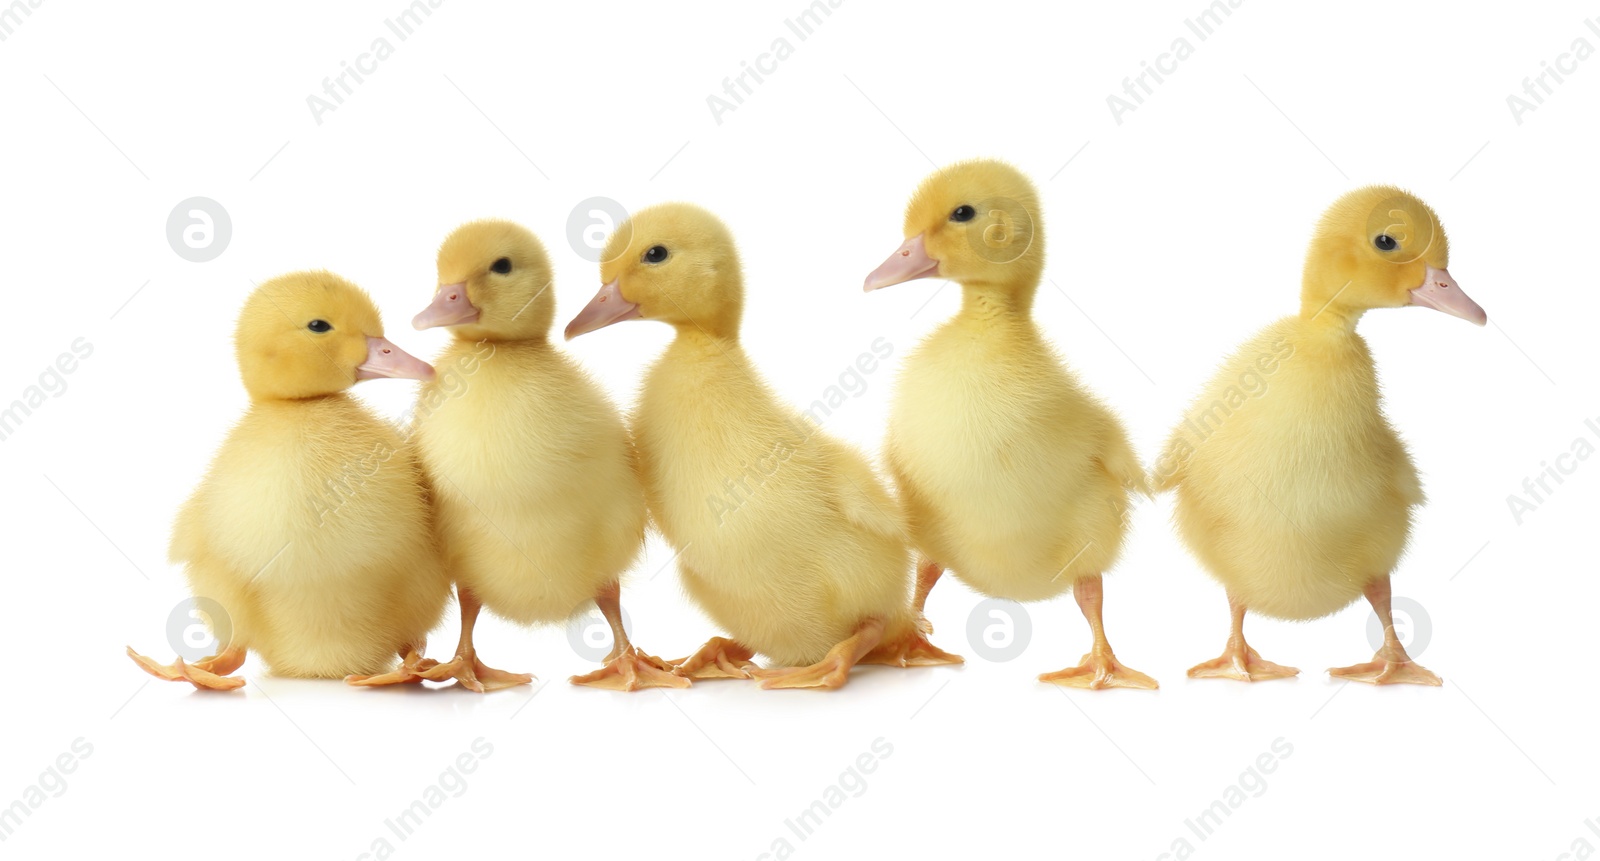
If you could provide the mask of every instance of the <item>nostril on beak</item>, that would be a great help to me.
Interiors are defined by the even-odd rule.
[[[448,298],[452,301],[459,299],[459,294],[451,294]]]
[[[907,250],[903,250],[900,255],[904,257],[909,257],[911,251]]]

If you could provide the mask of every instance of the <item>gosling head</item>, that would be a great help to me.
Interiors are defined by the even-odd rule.
[[[920,278],[937,277],[956,281],[965,286],[982,286],[1018,296],[1026,302],[1037,288],[1044,267],[1043,229],[1037,192],[1032,182],[1016,168],[999,161],[982,159],[957,163],[938,170],[923,181],[908,204],[904,228],[905,242],[865,279],[864,290],[870,291]]]
[[[738,254],[730,231],[714,214],[688,203],[666,203],[638,211],[612,235],[603,253],[600,293],[565,327],[567,340],[628,319],[658,320],[682,329],[697,329],[711,336],[732,339],[738,336],[743,304],[742,276]]]
[[[438,286],[431,304],[413,319],[415,329],[447,327],[460,338],[471,340],[530,340],[547,338],[555,311],[550,264],[544,246],[530,231],[510,221],[484,220],[464,224],[449,235],[442,244],[437,257]]]
[[[343,391],[359,381],[379,378],[432,379],[433,369],[384,338],[380,315],[368,295],[349,281],[326,271],[305,271],[281,276],[263,283],[248,298],[238,320],[235,339],[236,354],[244,383],[253,400],[315,398]]]
[[[1320,220],[1307,253],[1302,290],[1302,315],[1314,318],[1323,315],[1346,320],[1355,320],[1366,310],[1416,305],[1431,308],[1482,326],[1487,322],[1486,312],[1462,290],[1448,271],[1449,245],[1443,226],[1434,211],[1416,196],[1393,186],[1370,186],[1349,192],[1331,205]]]

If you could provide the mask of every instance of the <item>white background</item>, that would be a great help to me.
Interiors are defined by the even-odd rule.
[[[0,747],[0,807],[20,798],[80,736],[93,751],[0,846],[8,857],[70,857],[149,843],[168,853],[355,858],[385,836],[399,857],[760,857],[785,837],[799,858],[962,857],[1156,858],[1186,837],[1197,857],[1557,857],[1581,838],[1600,846],[1594,719],[1595,519],[1600,463],[1584,463],[1518,524],[1506,499],[1582,436],[1596,446],[1593,343],[1598,59],[1587,60],[1518,124],[1505,99],[1589,31],[1594,4],[1542,3],[1483,17],[1455,4],[1243,4],[1204,42],[1183,26],[1204,4],[844,3],[804,42],[783,25],[803,3],[489,5],[447,1],[403,42],[384,27],[403,5],[46,3],[0,41],[0,204],[6,331],[0,405],[20,396],[80,336],[94,352],[0,448],[4,484],[6,743]],[[687,198],[720,213],[739,238],[747,271],[746,345],[770,381],[795,404],[815,399],[879,336],[896,352],[825,427],[876,454],[899,357],[959,305],[958,289],[925,280],[864,297],[861,278],[900,243],[904,199],[935,164],[978,155],[1008,158],[1041,184],[1050,261],[1035,313],[1071,364],[1123,417],[1148,461],[1223,353],[1296,305],[1304,244],[1319,212],[1341,192],[1370,181],[1406,185],[1437,208],[1452,237],[1451,273],[1490,313],[1488,329],[1422,310],[1372,312],[1364,321],[1395,423],[1410,444],[1428,493],[1394,589],[1423,609],[1403,621],[1443,689],[1345,687],[1322,670],[1370,658],[1365,605],[1308,625],[1251,618],[1247,628],[1264,657],[1303,668],[1299,679],[1259,684],[1185,680],[1184,669],[1221,651],[1228,625],[1224,596],[1171,533],[1169,500],[1141,504],[1127,554],[1107,582],[1107,625],[1120,657],[1163,683],[1159,693],[1064,691],[1033,677],[1077,662],[1089,635],[1070,597],[1028,607],[1033,639],[1015,661],[984,662],[968,643],[967,620],[980,598],[947,580],[928,605],[938,644],[970,656],[964,668],[865,669],[838,693],[766,692],[732,682],[628,695],[570,687],[565,677],[590,668],[559,628],[529,631],[486,619],[478,645],[491,664],[538,674],[539,686],[481,697],[458,689],[372,691],[269,676],[252,660],[243,691],[221,696],[148,679],[120,654],[125,643],[167,660],[166,618],[187,591],[165,553],[172,516],[245,403],[230,349],[234,315],[253,283],[296,268],[329,267],[371,290],[400,345],[429,358],[448,337],[405,325],[431,296],[437,242],[464,219],[503,215],[528,225],[551,248],[562,324],[598,287],[597,272],[564,238],[574,205],[600,195],[630,207]],[[716,632],[684,598],[658,538],[623,593],[641,647],[676,658]],[[633,323],[577,340],[569,349],[626,405],[667,328]],[[180,199],[214,198],[232,215],[232,243],[209,263],[184,261],[166,243],[165,219]],[[407,841],[385,828],[481,737],[493,752]],[[1186,827],[1281,737],[1293,753],[1204,841]],[[881,737],[893,751],[806,841],[786,827]],[[1105,99],[1183,35],[1195,52],[1119,125]],[[319,125],[305,100],[383,35],[395,52]],[[719,125],[706,99],[783,35],[794,53]],[[399,417],[413,385],[381,380],[358,389],[377,410]],[[453,617],[431,642],[441,658],[456,638]]]

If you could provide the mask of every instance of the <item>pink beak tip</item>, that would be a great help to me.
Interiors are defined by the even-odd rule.
[[[923,235],[919,234],[907,240],[878,267],[868,274],[863,285],[864,293],[901,283],[927,277],[939,277],[939,262],[928,256],[925,248]]]
[[[579,336],[622,321],[641,318],[639,306],[627,300],[620,291],[619,281],[614,280],[602,286],[595,296],[564,328],[564,338],[569,341]]]
[[[386,339],[368,337],[369,352],[367,358],[357,369],[357,381],[384,378],[412,379],[426,381],[434,379],[437,373],[430,364],[410,355]]]
[[[1423,284],[1409,292],[1411,304],[1430,308],[1467,321],[1481,327],[1486,326],[1488,319],[1485,310],[1465,293],[1446,270],[1428,266]]]

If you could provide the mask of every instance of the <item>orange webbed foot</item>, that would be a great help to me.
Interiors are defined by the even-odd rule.
[[[190,664],[179,657],[170,664],[161,664],[126,647],[127,654],[141,669],[158,678],[168,681],[186,681],[201,690],[234,690],[244,686],[246,682],[243,678],[229,675],[243,663],[244,651],[230,648],[219,654]]]
[[[1442,686],[1442,679],[1430,670],[1411,660],[1387,660],[1380,651],[1373,661],[1346,667],[1328,669],[1329,674],[1337,678],[1377,685],[1402,684],[1412,684],[1428,686]]]
[[[1187,672],[1188,678],[1225,678],[1243,681],[1258,681],[1294,677],[1300,672],[1297,668],[1279,665],[1261,658],[1255,649],[1246,646],[1242,649],[1230,648],[1222,656],[1191,667]]]
[[[531,683],[536,677],[530,674],[508,672],[487,666],[476,658],[475,652],[459,653],[449,661],[438,664],[419,673],[422,678],[432,681],[447,681],[454,680],[466,689],[479,693],[485,693]]]
[[[692,686],[689,678],[675,674],[673,666],[660,659],[638,651],[630,645],[619,654],[612,658],[600,669],[587,674],[571,676],[569,680],[572,684],[627,692],[656,687],[686,688]]]
[[[809,666],[799,667],[751,670],[751,675],[760,681],[760,687],[766,690],[808,688],[835,689],[842,688],[848,680],[852,663],[844,657],[830,652],[823,660]]]
[[[426,677],[424,673],[439,665],[437,660],[422,657],[420,651],[414,648],[403,653],[400,667],[395,670],[383,673],[367,675],[355,674],[345,676],[345,683],[354,686],[384,686],[398,684],[420,684]]]
[[[847,684],[852,666],[881,647],[885,626],[881,619],[870,618],[860,623],[853,634],[832,647],[820,661],[808,666],[755,670],[750,671],[753,677],[759,679],[762,689],[810,688],[837,689]]]
[[[751,679],[752,671],[760,669],[752,660],[754,651],[728,638],[713,637],[691,656],[670,663],[674,674],[685,678],[698,680],[721,679]]]
[[[1112,688],[1128,688],[1150,690],[1157,690],[1159,685],[1152,677],[1121,664],[1109,650],[1092,652],[1083,656],[1078,666],[1038,675],[1039,681],[1069,687],[1096,690]]]
[[[964,657],[944,651],[930,642],[922,631],[919,629],[890,643],[881,643],[857,663],[897,666],[902,667],[964,664]]]
[[[1363,591],[1383,627],[1384,642],[1370,662],[1328,670],[1333,677],[1377,685],[1410,684],[1429,686],[1442,686],[1442,679],[1436,674],[1412,660],[1397,636],[1392,617],[1392,596],[1390,578],[1385,574],[1370,581]]]

